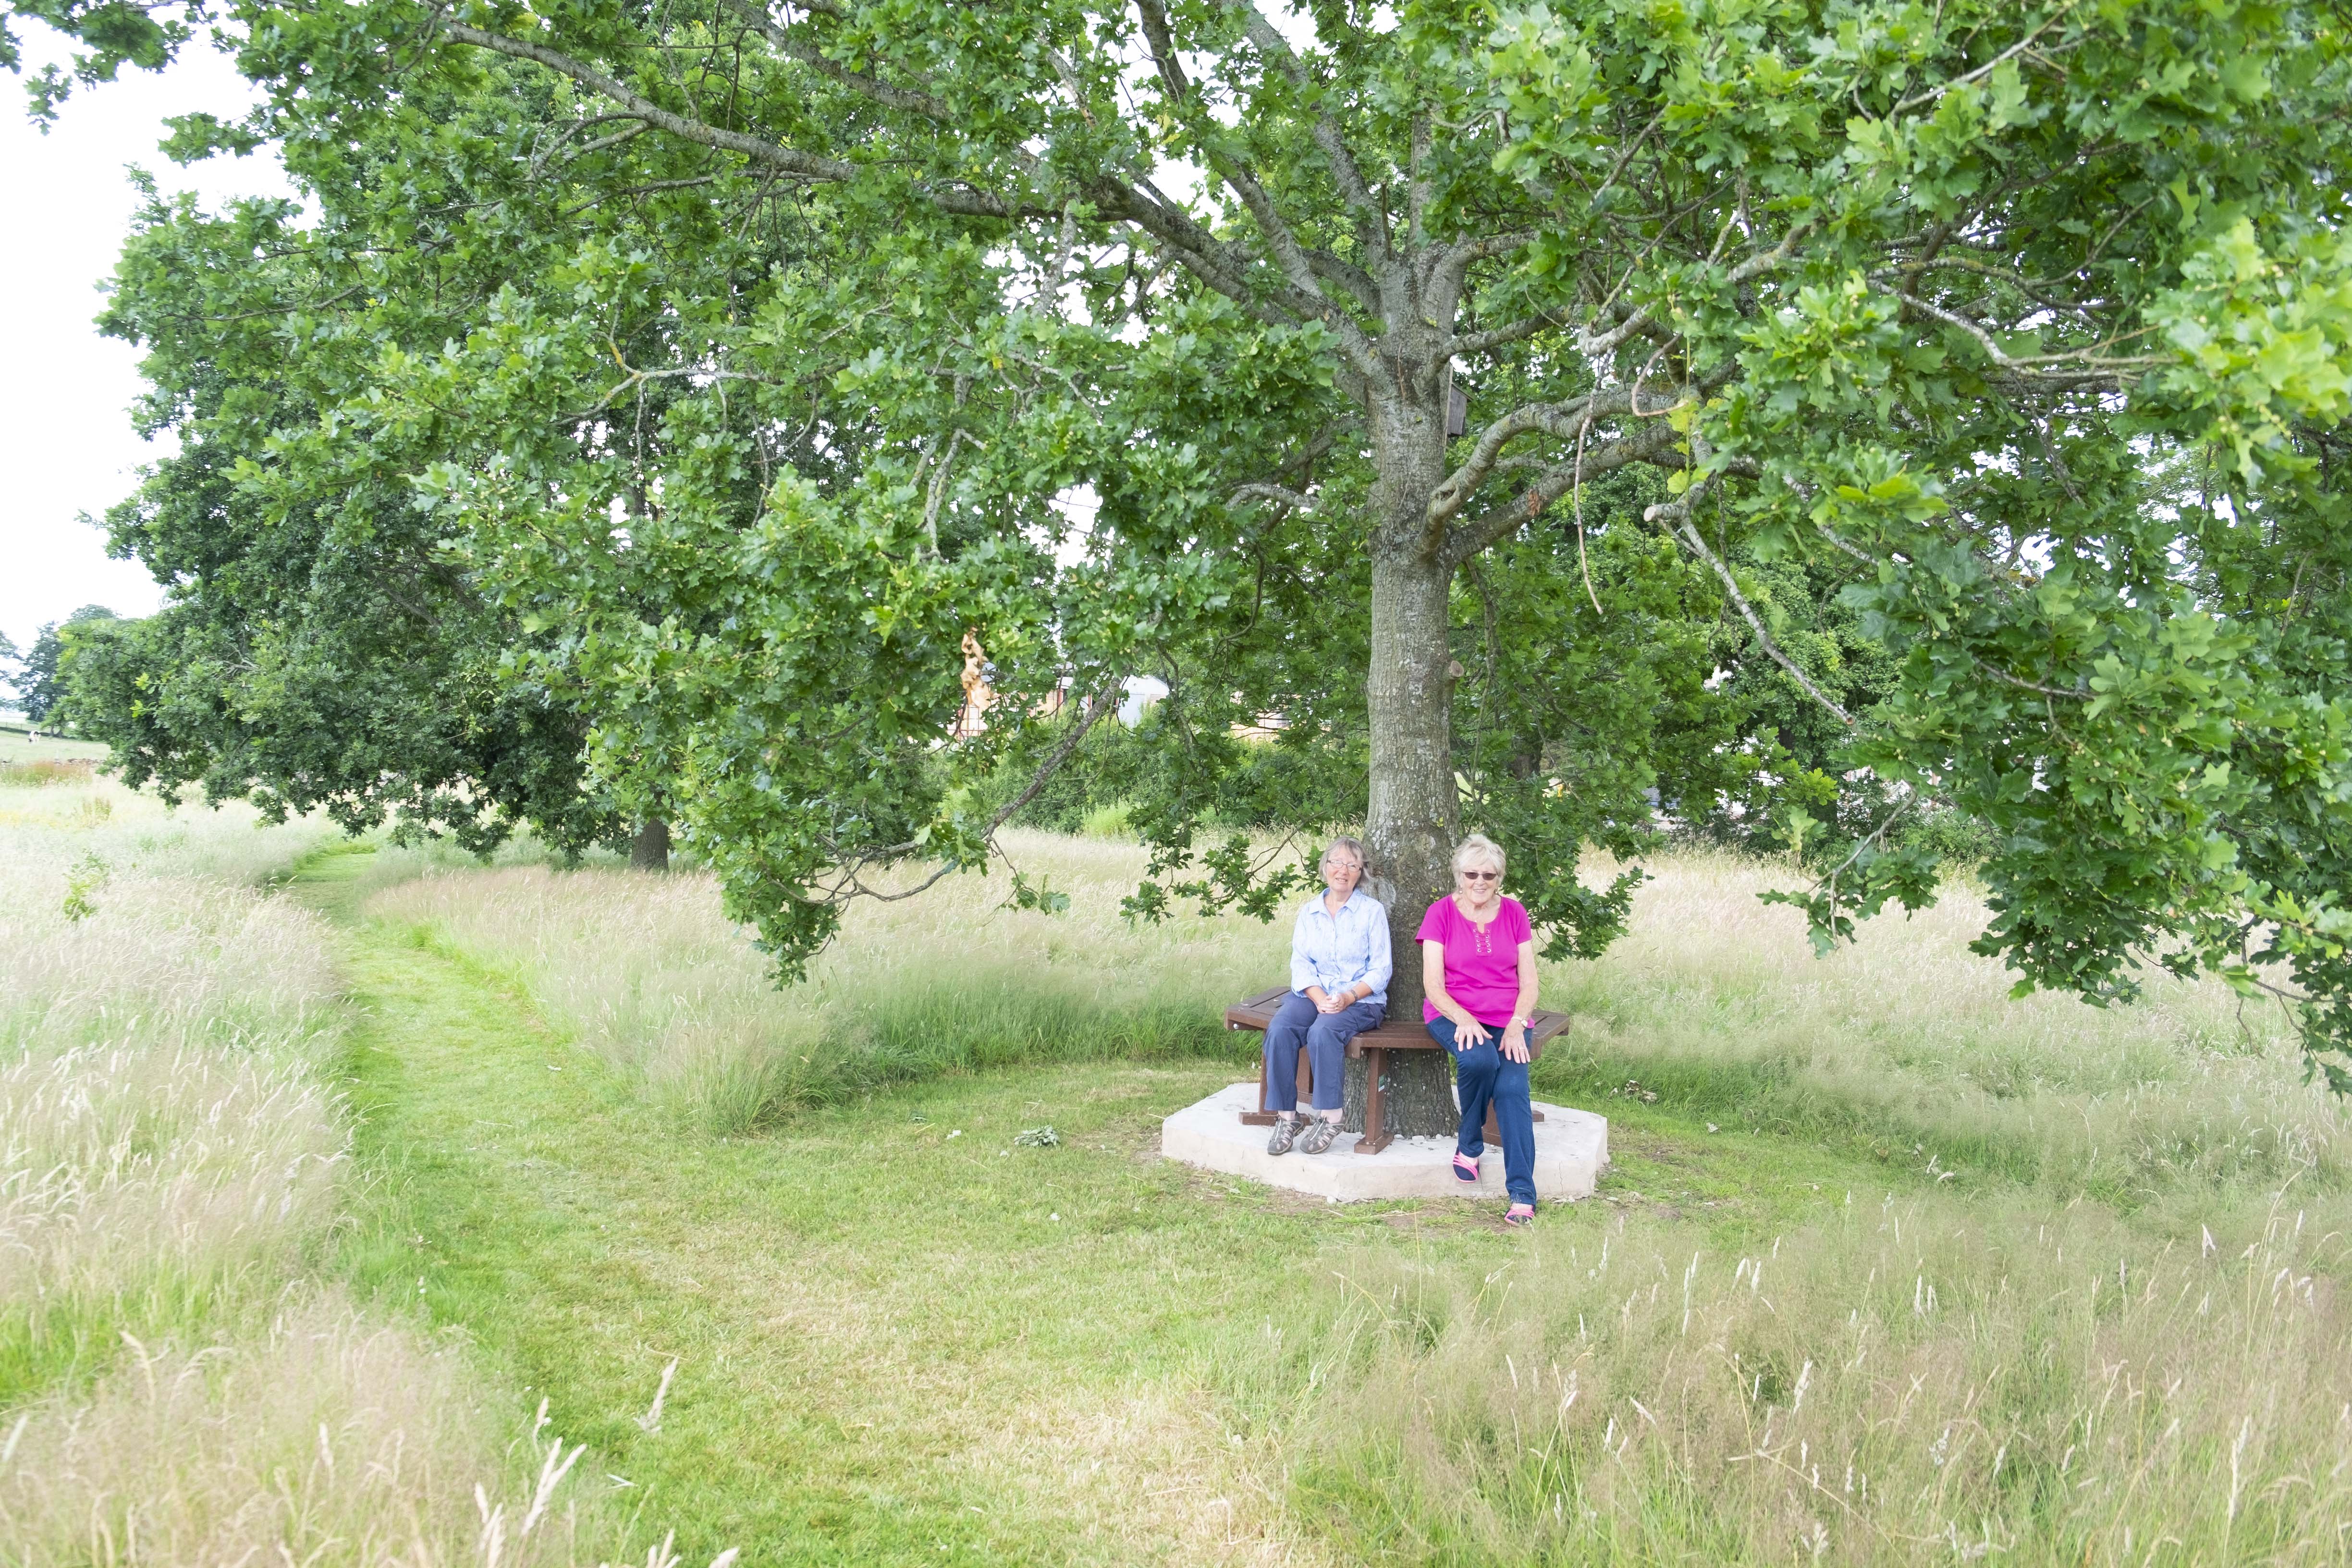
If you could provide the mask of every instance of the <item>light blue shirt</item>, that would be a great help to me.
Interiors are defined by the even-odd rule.
[[[1371,987],[1362,1001],[1385,1005],[1387,986],[1392,975],[1391,944],[1385,910],[1379,902],[1359,889],[1352,892],[1336,917],[1328,911],[1321,893],[1300,911],[1295,927],[1291,967],[1292,990],[1302,993],[1310,985],[1321,986],[1328,995],[1358,983]]]

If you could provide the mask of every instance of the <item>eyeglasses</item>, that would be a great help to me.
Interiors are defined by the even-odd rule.
[[[1481,871],[1464,870],[1457,874],[1465,881],[1499,881],[1501,872],[1492,870]]]

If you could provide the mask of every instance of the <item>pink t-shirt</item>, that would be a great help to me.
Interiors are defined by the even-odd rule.
[[[1510,1020],[1518,994],[1517,955],[1519,945],[1532,939],[1532,928],[1523,905],[1507,895],[1500,900],[1500,910],[1482,931],[1463,915],[1450,895],[1431,904],[1417,932],[1417,942],[1441,943],[1444,950],[1444,981],[1446,993],[1482,1024],[1498,1027]],[[1423,1000],[1424,1023],[1433,1021],[1441,1016],[1433,1003]]]

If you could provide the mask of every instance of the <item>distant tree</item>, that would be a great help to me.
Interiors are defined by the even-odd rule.
[[[269,811],[320,809],[354,832],[389,819],[398,831],[446,833],[480,850],[524,823],[558,847],[626,847],[635,866],[667,865],[668,786],[661,759],[629,733],[626,701],[581,681],[572,652],[577,618],[510,588],[414,481],[435,462],[530,464],[547,450],[604,446],[594,461],[622,464],[619,515],[645,533],[671,444],[670,408],[693,389],[666,374],[629,384],[625,424],[583,386],[611,346],[642,364],[668,354],[658,310],[596,342],[582,380],[551,392],[521,426],[460,416],[348,421],[383,368],[464,340],[500,310],[524,312],[571,300],[587,268],[667,266],[712,279],[763,272],[792,241],[772,224],[743,237],[715,222],[680,222],[679,203],[601,202],[577,178],[604,157],[563,146],[571,130],[543,77],[522,72],[492,90],[417,89],[347,144],[305,143],[288,149],[289,171],[315,194],[316,210],[264,201],[210,216],[185,201],[150,200],[125,247],[103,330],[145,346],[142,429],[175,436],[178,447],[110,518],[115,552],[139,559],[173,585],[163,612],[79,661],[75,697],[85,728],[116,746],[130,782],[257,799]],[[516,145],[538,147],[543,168],[516,167]],[[597,737],[596,704],[618,719]],[[306,323],[289,351],[286,321]]]
[[[110,514],[115,552],[138,558],[172,586],[161,611],[74,647],[60,688],[78,732],[112,746],[125,782],[174,799],[194,785],[211,802],[249,797],[268,816],[320,811],[353,834],[390,821],[397,836],[447,834],[467,848],[486,852],[523,825],[561,853],[626,842],[625,824],[583,781],[587,721],[578,709],[510,667],[524,640],[517,617],[438,555],[439,536],[400,483],[355,481],[333,496],[263,494],[236,481],[239,466],[267,464],[271,434],[314,406],[261,342],[186,322],[163,321],[149,336],[147,430],[176,435],[178,451],[153,465],[138,490]],[[125,335],[142,328],[141,268],[152,241],[134,237],[109,325]]]
[[[42,626],[29,651],[25,655],[15,684],[20,706],[30,721],[40,723],[48,721],[67,691],[61,680],[60,666],[74,629],[94,623],[118,621],[115,612],[101,605],[89,605],[76,610],[62,622]]]

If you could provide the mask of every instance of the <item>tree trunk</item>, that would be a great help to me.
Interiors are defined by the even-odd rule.
[[[635,835],[632,844],[629,863],[632,869],[666,872],[669,868],[670,832],[665,818],[648,818]]]
[[[1428,905],[1450,889],[1450,859],[1456,835],[1458,790],[1451,758],[1452,662],[1449,603],[1452,571],[1429,553],[1423,526],[1428,499],[1444,472],[1444,426],[1437,363],[1399,377],[1408,395],[1374,409],[1374,454],[1379,471],[1367,680],[1370,773],[1366,837],[1375,892],[1388,912],[1396,970],[1389,990],[1389,1019],[1418,1025],[1423,993],[1416,933]],[[1458,1125],[1450,1066],[1436,1051],[1411,1051],[1389,1056],[1385,1123],[1400,1136],[1452,1136]],[[1348,1127],[1361,1129],[1365,1061],[1351,1061],[1347,1079]]]

